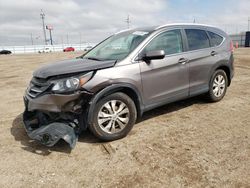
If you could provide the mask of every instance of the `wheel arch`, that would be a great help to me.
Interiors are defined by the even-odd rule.
[[[225,72],[227,76],[228,82],[228,86],[230,86],[231,82],[231,76],[229,67],[225,65],[220,65],[222,66],[218,66],[215,70],[216,71],[217,70],[221,70],[225,71]]]
[[[212,76],[213,75],[215,71],[220,70],[226,71],[224,72],[226,73],[228,80],[228,86],[230,86],[231,82],[231,75],[232,73],[230,67],[227,62],[223,61],[219,61],[221,62],[218,62],[214,65],[210,71],[210,72],[208,80],[210,81]]]
[[[87,113],[87,123],[88,125],[92,123],[93,117],[94,108],[97,102],[101,99],[108,95],[118,92],[120,92],[124,93],[130,97],[134,102],[136,107],[138,117],[142,116],[144,107],[141,96],[139,92],[136,88],[136,87],[130,84],[123,83],[121,84],[114,84],[104,88],[104,89],[99,90],[92,98],[89,103],[89,105]]]

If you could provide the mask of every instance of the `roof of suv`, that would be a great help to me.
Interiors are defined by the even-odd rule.
[[[129,29],[120,31],[115,34],[121,33],[127,31],[133,31],[140,30],[148,32],[151,32],[161,29],[168,27],[179,26],[194,26],[195,28],[195,26],[214,28],[212,29],[217,29],[217,30],[219,29],[214,26],[202,24],[186,23],[171,23],[173,24],[169,24],[154,26],[144,27]]]

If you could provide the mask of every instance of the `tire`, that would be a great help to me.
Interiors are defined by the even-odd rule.
[[[212,76],[209,85],[209,91],[207,95],[208,99],[212,102],[217,102],[223,99],[226,93],[228,85],[228,79],[226,74],[224,70],[218,69],[220,70],[216,70]]]
[[[135,123],[137,117],[137,113],[135,105],[133,101],[130,97],[123,93],[115,93],[105,97],[99,100],[96,105],[94,109],[92,122],[89,126],[90,131],[98,138],[104,141],[111,141],[123,138],[128,134],[133,127]]]

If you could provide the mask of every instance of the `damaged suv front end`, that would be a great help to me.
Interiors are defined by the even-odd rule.
[[[23,119],[27,133],[30,138],[38,141],[47,146],[52,146],[62,139],[68,143],[72,149],[75,146],[78,136],[81,132],[87,128],[98,138],[104,141],[110,141],[122,138],[126,136],[132,128],[138,115],[142,113],[143,105],[141,96],[142,90],[140,69],[138,63],[133,63],[132,59],[136,55],[137,51],[153,30],[150,28],[141,31],[131,30],[117,33],[109,37],[87,53],[77,58],[54,63],[41,67],[33,73],[33,77],[24,95],[25,110],[23,114]]]
[[[98,65],[101,63],[95,61],[79,59],[65,61],[43,67],[34,72],[33,77],[26,91],[24,96],[25,110],[23,114],[23,119],[27,133],[30,138],[38,141],[47,146],[52,146],[58,142],[61,139],[65,140],[70,146],[72,148],[76,145],[77,138],[81,131],[86,129],[85,117],[85,113],[88,107],[88,102],[94,94],[88,91],[83,87],[94,75],[97,69],[114,66],[115,62],[113,61],[102,62],[102,66]],[[65,74],[64,69],[68,72]]]

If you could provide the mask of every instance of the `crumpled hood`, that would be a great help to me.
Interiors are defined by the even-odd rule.
[[[80,59],[73,59],[61,61],[47,65],[44,66],[36,70],[33,74],[34,77],[43,78],[48,78],[48,77],[60,75],[74,73],[78,73],[88,71],[97,70],[112,67],[115,65],[116,61],[116,60],[101,61],[97,61],[93,60],[78,58]]]

